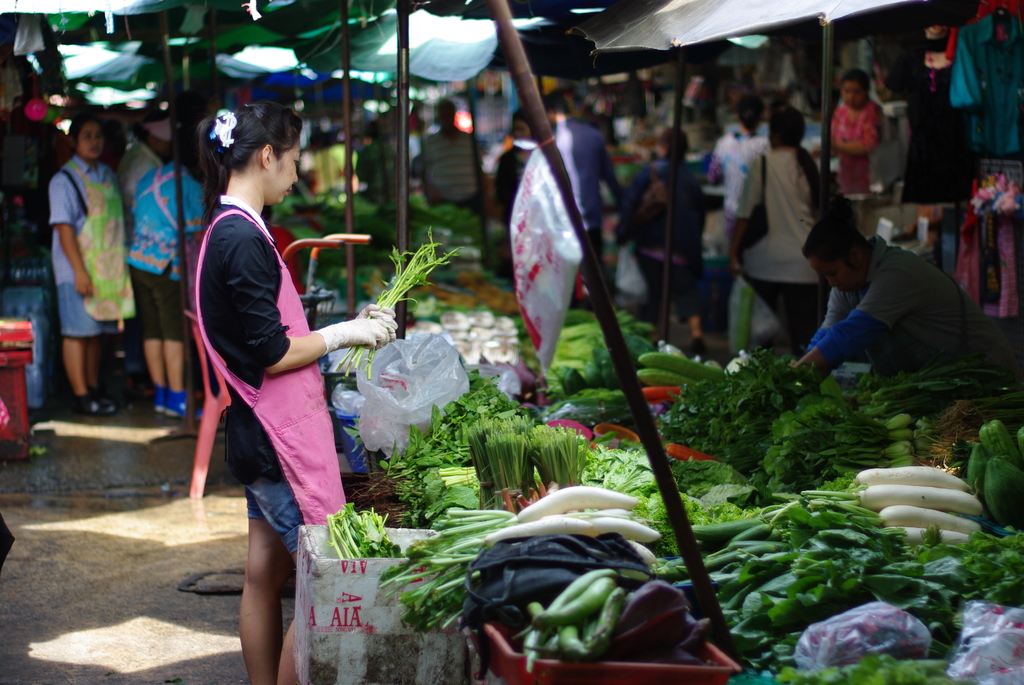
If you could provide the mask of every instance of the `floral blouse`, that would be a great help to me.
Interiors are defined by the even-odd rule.
[[[877,103],[871,101],[859,112],[855,112],[845,104],[839,105],[833,114],[831,133],[833,140],[849,142],[862,142],[869,152],[875,149],[880,142],[881,109]],[[865,194],[870,192],[870,160],[868,156],[855,156],[839,152],[840,168],[837,179],[840,192],[847,194]]]

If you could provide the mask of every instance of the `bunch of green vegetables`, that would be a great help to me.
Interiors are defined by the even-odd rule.
[[[609,569],[598,569],[581,575],[564,589],[546,608],[538,602],[527,604],[527,610],[532,619],[530,627],[524,633],[523,650],[527,657],[526,670],[532,672],[535,659],[539,656],[574,661],[598,661],[608,648],[626,599],[626,591],[616,584],[616,571]]]
[[[595,349],[606,349],[603,333],[593,314],[582,310],[569,310],[557,344],[551,368],[565,367],[574,368],[582,372],[591,359]],[[616,315],[619,325],[625,335],[635,338],[633,345],[642,345],[644,341],[649,340],[654,329],[652,325],[637,320],[624,310],[617,310]]]
[[[759,349],[749,362],[727,375],[722,382],[702,381],[688,387],[686,392],[660,420],[662,437],[667,441],[682,444],[725,462],[747,475],[760,465],[771,439],[771,426],[774,419],[784,412],[794,410],[802,397],[818,392],[820,380],[810,368],[790,368],[788,360],[776,357],[771,350]]]
[[[457,250],[438,256],[436,250],[441,244],[434,241],[429,233],[427,240],[415,253],[399,253],[397,249],[392,250],[391,260],[395,267],[395,275],[377,299],[377,304],[383,308],[394,308],[398,303],[408,299],[408,292],[418,286],[429,285],[427,278],[435,268],[448,264],[451,258]],[[377,349],[364,346],[353,346],[341,363],[341,368],[346,370],[361,367],[365,356],[367,379],[372,375],[372,362]]]
[[[415,426],[410,426],[408,446],[404,452],[392,454],[391,458],[382,464],[388,476],[396,481],[399,498],[406,508],[402,521],[403,526],[416,528],[427,526],[451,507],[473,509],[479,505],[478,488],[470,484],[446,484],[438,469],[470,467],[471,461],[466,433],[469,427],[486,418],[508,419],[526,415],[526,410],[521,409],[497,388],[497,378],[481,376],[476,370],[469,374],[469,391],[440,410],[436,405],[432,411],[430,427],[423,433]]]
[[[386,516],[382,517],[372,510],[356,512],[353,504],[349,503],[339,512],[327,516],[328,545],[334,547],[340,559],[371,558],[375,557],[392,558],[399,556],[399,548],[390,541],[385,530]]]
[[[542,425],[534,427],[531,433],[531,456],[542,483],[547,487],[554,483],[561,487],[581,484],[589,450],[582,448],[580,436],[573,430]]]
[[[777,682],[792,685],[956,685],[959,681],[955,681],[946,676],[946,662],[939,660],[898,660],[889,655],[868,654],[859,663],[854,665],[829,667],[817,672],[799,671],[789,667],[784,668],[777,678]]]
[[[468,428],[467,435],[470,452],[480,485],[480,509],[504,509],[515,512],[513,500],[526,495],[535,486],[534,469],[529,450],[530,434],[534,424],[529,420],[521,417],[508,419],[485,419]]]
[[[567,365],[553,368],[549,382],[549,391],[565,397],[573,396],[587,389],[605,389],[620,390],[621,384],[612,362],[611,355],[606,345],[602,344],[592,348],[588,359],[581,369]],[[624,336],[634,367],[638,368],[640,355],[656,351],[654,345],[647,339],[631,334],[625,334]]]
[[[401,619],[414,628],[424,632],[450,627],[461,616],[469,565],[484,547],[484,538],[490,533],[515,523],[514,513],[498,510],[468,510],[451,508],[433,524],[438,535],[413,543],[406,551],[406,561],[381,573],[381,588],[393,593],[400,592],[399,600],[405,607]]]
[[[983,355],[976,354],[945,358],[937,358],[917,372],[902,372],[893,377],[886,377],[879,374],[864,374],[858,383],[857,400],[861,410],[871,416],[886,418],[905,413],[919,417],[936,415],[954,401],[990,397],[1001,394],[1015,385],[1012,373],[1003,367],[986,362]]]

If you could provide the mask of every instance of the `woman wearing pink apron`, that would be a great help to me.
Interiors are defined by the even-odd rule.
[[[324,524],[326,517],[344,507],[344,498],[332,428],[317,360],[329,351],[356,345],[379,347],[395,339],[394,312],[371,304],[356,319],[310,332],[290,276],[260,215],[264,206],[280,203],[296,181],[301,120],[290,110],[270,102],[250,104],[235,112],[206,120],[199,128],[199,155],[204,178],[204,204],[209,225],[199,257],[196,303],[202,337],[212,361],[225,378],[232,398],[225,435],[228,468],[246,487],[249,517],[249,547],[240,614],[240,634],[247,671],[252,685],[296,682],[291,627],[284,636],[279,595],[293,568],[300,524]]]

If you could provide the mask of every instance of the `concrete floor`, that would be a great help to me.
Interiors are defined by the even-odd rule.
[[[74,416],[55,397],[36,424],[33,443],[49,450],[26,461],[0,462],[0,511],[16,538],[0,578],[0,685],[177,683],[207,685],[248,682],[241,655],[237,629],[239,594],[202,595],[178,590],[177,586],[194,574],[243,567],[247,541],[244,497],[222,463],[223,446],[215,446],[206,497],[194,504],[187,496],[195,439],[155,440],[179,424],[156,415],[143,402],[112,417],[98,418]],[[241,575],[218,576],[226,584],[240,584]],[[285,611],[294,611],[290,599]]]

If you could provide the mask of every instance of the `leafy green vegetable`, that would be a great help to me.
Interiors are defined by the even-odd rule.
[[[680,491],[692,497],[701,498],[707,494],[714,486],[730,484],[739,485],[747,485],[747,479],[735,469],[728,464],[722,462],[689,460],[691,461],[674,461],[671,466],[676,483]]]
[[[630,450],[608,449],[599,446],[596,451],[592,452],[583,471],[582,484],[600,487],[624,494],[641,497],[657,492],[655,481],[646,453],[641,450]]]
[[[952,680],[945,675],[946,662],[940,661],[927,661],[897,660],[889,655],[870,654],[864,657],[859,664],[827,668],[817,672],[798,671],[788,667],[776,678],[777,682],[792,685],[954,685],[957,681]]]
[[[327,544],[335,548],[339,558],[344,559],[371,558],[375,557],[392,558],[399,556],[399,548],[390,541],[384,528],[387,516],[381,517],[372,510],[356,512],[353,504],[349,503],[339,512],[327,516],[327,524],[329,539]]]

